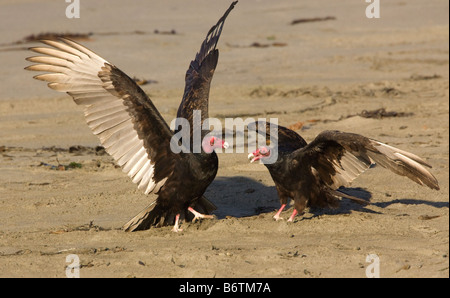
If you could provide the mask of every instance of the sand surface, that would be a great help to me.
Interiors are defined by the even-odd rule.
[[[337,210],[309,210],[293,223],[271,220],[279,204],[273,182],[263,164],[248,164],[247,153],[219,154],[220,166],[217,176],[204,195],[217,205],[216,219],[183,224],[184,232],[174,233],[167,227],[132,233],[122,232],[121,226],[148,204],[148,199],[98,146],[99,142],[86,125],[81,107],[75,105],[69,96],[55,92],[31,77],[36,74],[22,70],[28,64],[24,59],[32,54],[25,48],[38,44],[18,42],[28,35],[46,32],[93,33],[82,43],[133,76],[158,82],[142,86],[169,123],[174,118],[183,92],[185,72],[209,29],[225,11],[231,1],[187,0],[141,1],[81,1],[80,19],[65,18],[65,1],[1,1],[0,7],[0,186],[0,277],[65,277],[68,254],[77,254],[81,263],[80,277],[366,277],[368,254],[376,254],[379,259],[381,277],[449,277],[449,29],[448,0],[382,1],[380,19],[366,19],[364,1],[242,0],[228,17],[219,43],[220,57],[211,88],[210,116],[218,118],[277,118],[280,125],[292,126],[308,141],[327,128],[362,134],[419,155],[433,166],[431,170],[440,182],[441,190],[433,191],[379,167],[368,170],[353,182],[350,190],[372,200],[372,204],[364,207],[345,200]],[[398,114],[379,118],[363,118],[361,112],[381,109]],[[290,25],[292,20],[333,17],[328,20]],[[50,165],[82,165],[60,172]],[[291,207],[282,214],[286,219],[290,214]]]

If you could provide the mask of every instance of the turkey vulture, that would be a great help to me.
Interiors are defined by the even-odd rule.
[[[69,94],[77,104],[83,105],[87,123],[106,150],[145,194],[154,193],[158,195],[147,207],[123,226],[124,231],[133,231],[174,224],[172,231],[181,231],[180,220],[195,220],[199,218],[213,218],[209,214],[217,208],[202,195],[215,177],[218,169],[218,158],[213,149],[227,147],[227,143],[220,139],[209,135],[207,130],[201,130],[202,143],[200,152],[173,152],[170,145],[176,132],[172,131],[145,92],[128,76],[114,65],[78,43],[65,38],[41,41],[51,47],[35,47],[29,49],[44,56],[29,57],[27,60],[36,64],[26,67],[27,70],[49,72],[33,77],[38,80],[46,81],[51,89]],[[185,90],[176,118],[186,118],[193,128],[192,115],[194,110],[200,110],[202,123],[208,116],[208,105],[210,84],[218,61],[218,53],[217,44],[226,18],[238,1],[234,1],[217,23],[209,31],[194,59],[190,64],[185,77]]]
[[[337,207],[339,203],[339,198],[345,197],[362,204],[367,204],[366,201],[341,192],[338,188],[342,186],[347,186],[359,175],[375,163],[390,170],[395,173],[409,178],[420,185],[425,185],[432,189],[439,190],[438,180],[425,168],[431,166],[417,156],[413,154],[357,134],[337,131],[323,131],[309,144],[297,133],[287,128],[262,121],[250,123],[248,127],[249,131],[253,130],[267,137],[275,131],[275,144],[260,147],[248,156],[251,163],[259,160],[267,167],[276,187],[281,204],[279,211],[275,214],[274,219],[279,221],[281,212],[286,206],[288,198],[292,198],[294,202],[294,210],[288,221],[292,221],[297,214],[302,214],[306,207]],[[266,162],[271,156],[277,150],[277,158],[270,162]]]

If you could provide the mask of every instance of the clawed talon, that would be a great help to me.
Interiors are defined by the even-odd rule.
[[[198,212],[191,207],[189,207],[188,210],[195,215],[192,221],[194,224],[197,220],[204,219],[212,219],[215,217],[212,215],[206,215]]]
[[[291,215],[287,221],[288,222],[293,222],[293,221],[295,217],[298,213],[299,212],[295,209],[294,209]]]
[[[177,214],[175,219],[175,223],[172,229],[173,232],[180,232],[184,230],[180,228],[179,227],[179,220],[180,214]]]
[[[280,216],[281,212],[282,212],[286,205],[287,204],[282,204],[281,208],[278,211],[273,217],[276,221],[281,220],[279,219],[283,220],[282,216],[281,218]]]
[[[277,213],[274,217],[273,215],[274,220],[276,221],[280,220],[284,220],[284,218],[279,216]]]
[[[212,215],[208,215],[202,214],[194,210],[193,208],[189,207],[188,210],[195,215],[192,221],[194,224],[197,220],[204,219],[212,219],[215,217]],[[175,223],[172,229],[173,232],[179,232],[183,231],[183,229],[179,227],[180,215],[181,214],[177,214],[175,218]]]
[[[175,227],[175,225],[172,229],[173,232],[179,232],[183,231],[183,229],[178,227]]]
[[[212,219],[215,217],[211,215],[207,215],[201,214],[199,212],[199,215],[195,215],[195,216],[192,220],[193,224],[194,223],[198,220],[203,219]]]

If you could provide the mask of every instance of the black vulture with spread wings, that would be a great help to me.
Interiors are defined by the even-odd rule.
[[[173,231],[180,231],[180,220],[185,219],[211,218],[210,213],[217,208],[202,195],[215,177],[218,169],[218,158],[213,149],[218,148],[226,148],[227,144],[221,139],[208,135],[208,131],[201,131],[202,143],[200,152],[173,152],[170,145],[174,134],[150,99],[138,85],[127,75],[114,65],[83,46],[69,39],[61,38],[57,40],[45,40],[41,42],[51,47],[34,47],[29,50],[46,55],[26,58],[29,62],[38,63],[25,68],[29,70],[48,72],[33,77],[38,80],[46,81],[51,89],[69,94],[77,104],[83,106],[87,123],[106,150],[145,194],[153,193],[157,194],[156,199],[146,208],[124,225],[123,229],[127,231],[143,230],[155,226],[173,225]],[[202,114],[202,121],[208,117],[208,105],[210,84],[218,61],[218,53],[217,44],[226,18],[237,2],[236,0],[208,33],[195,58],[190,64],[185,77],[186,84],[183,98],[178,111],[177,118],[184,118],[189,121],[193,130],[192,115],[194,110],[200,110]]]
[[[281,207],[274,217],[276,221],[280,219],[280,214],[286,206],[289,197],[294,200],[294,210],[288,221],[292,221],[297,214],[303,214],[305,207],[337,207],[341,198],[347,198],[365,205],[366,201],[347,194],[338,189],[342,186],[348,186],[359,175],[375,163],[399,175],[405,176],[418,184],[427,186],[432,189],[439,190],[438,180],[426,169],[432,167],[419,157],[410,153],[358,134],[335,131],[324,131],[308,144],[299,134],[287,128],[262,121],[248,124],[249,131],[254,131],[275,141],[269,145],[260,147],[248,156],[251,162],[259,160],[266,166],[275,184],[280,201]]]

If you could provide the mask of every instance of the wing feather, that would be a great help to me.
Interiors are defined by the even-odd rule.
[[[125,166],[124,168],[128,174],[129,178],[133,178],[140,170],[144,166],[148,159],[145,152],[141,152],[140,149],[137,154],[132,158],[130,160]]]
[[[216,48],[226,18],[237,2],[235,0],[230,6],[224,14],[214,26],[209,31],[199,50],[194,59],[190,64],[185,77],[185,87],[184,94],[177,113],[177,118],[187,119],[191,126],[191,135],[192,137],[193,121],[193,110],[201,110],[201,123],[203,124],[204,119],[208,118],[208,106],[210,85],[218,60],[218,51]]]
[[[97,121],[104,118],[111,117],[118,114],[118,113],[122,113],[126,112],[126,107],[122,105],[117,106],[106,107],[103,109],[99,109],[95,111],[91,108],[89,114],[85,115],[87,124],[88,123],[93,121]]]
[[[299,149],[293,153],[295,157],[303,167],[311,167],[315,169],[323,182],[335,189],[341,186],[347,186],[357,177],[375,163],[390,170],[399,175],[404,176],[421,185],[425,185],[433,189],[439,189],[438,180],[424,167],[431,167],[426,162],[419,157],[413,154],[357,134],[334,131],[324,131],[316,137],[317,138],[303,148]]]
[[[94,134],[98,136],[105,149],[141,189],[154,190],[156,184],[163,185],[161,177],[156,181],[154,175],[158,168],[173,167],[175,163],[158,164],[158,155],[171,155],[169,144],[172,133],[163,119],[151,101],[135,82],[120,70],[92,51],[77,43],[68,39],[62,38],[58,40],[42,40],[48,47],[34,47],[29,50],[47,56],[34,56],[26,59],[36,64],[28,66],[27,70],[46,72],[35,76],[35,79],[45,81],[51,89],[62,92],[66,92],[73,98],[76,103],[85,107],[84,114],[88,125]]]

